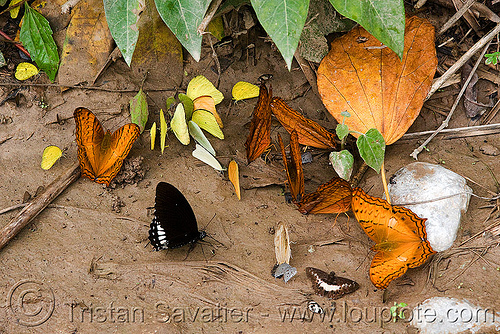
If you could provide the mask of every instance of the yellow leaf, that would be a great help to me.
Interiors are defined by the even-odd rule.
[[[275,246],[275,253],[278,264],[289,263],[291,256],[290,241],[287,227],[283,222],[279,222],[275,234],[274,242]]]
[[[14,8],[10,11],[10,15],[13,19],[17,18],[17,17],[19,13],[20,7],[19,5],[18,7]],[[23,0],[11,0],[9,7],[10,7],[22,1]]]
[[[182,103],[179,103],[176,108],[174,115],[172,118],[170,125],[171,128],[178,140],[184,145],[188,145],[190,141],[190,138],[185,116],[185,111]]]
[[[205,130],[214,136],[220,139],[224,139],[224,135],[217,122],[213,114],[207,111],[203,110],[196,110],[193,115],[191,120],[197,124],[201,128]]]
[[[47,170],[51,168],[54,164],[62,155],[62,151],[59,147],[55,146],[49,146],[44,149],[42,157],[41,168],[45,170]]]
[[[26,80],[39,73],[39,71],[37,67],[30,63],[24,62],[20,63],[19,63],[16,69],[15,75],[16,79],[21,81]]]
[[[241,81],[234,85],[232,91],[232,95],[234,100],[239,101],[244,99],[248,99],[252,98],[260,96],[259,95],[259,91],[260,91],[259,87],[250,83]]]
[[[237,162],[233,160],[229,163],[228,170],[228,176],[235,189],[236,196],[238,197],[238,200],[241,200],[241,196],[239,180],[239,170]]]
[[[162,154],[163,154],[165,146],[166,137],[167,131],[167,126],[164,115],[163,110],[160,110],[160,145]]]
[[[186,95],[193,100],[200,96],[209,95],[214,99],[216,105],[222,101],[224,97],[222,93],[218,90],[215,87],[206,77],[201,75],[192,79],[189,83],[187,89]]]
[[[223,124],[221,119],[219,115],[216,110],[215,103],[214,99],[210,96],[206,95],[205,96],[201,96],[197,98],[193,101],[194,109],[195,110],[205,110],[211,112],[214,116],[220,128],[223,128]]]
[[[150,130],[151,146],[151,150],[154,150],[156,135],[156,122],[154,122]]]

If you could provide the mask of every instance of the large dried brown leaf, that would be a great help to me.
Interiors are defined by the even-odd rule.
[[[281,137],[278,133],[278,139],[281,150],[283,161],[284,166],[286,170],[288,183],[290,191],[292,195],[292,199],[294,203],[299,203],[304,196],[304,179],[301,156],[300,151],[297,132],[295,130],[291,132],[290,145],[290,152],[291,158],[289,162],[286,155],[284,144]]]
[[[261,84],[258,101],[253,113],[253,116],[250,127],[250,131],[245,145],[247,156],[247,162],[249,163],[255,160],[266,150],[271,143],[270,131],[271,123],[271,117],[270,102],[272,94],[272,88],[271,86],[268,92],[264,84]]]
[[[293,130],[297,131],[299,143],[305,145],[323,149],[336,148],[335,135],[329,132],[316,122],[306,118],[302,115],[288,106],[280,97],[273,97],[271,103],[271,111],[279,121],[287,130],[291,134]]]
[[[405,33],[405,47],[402,60],[391,50],[382,44],[361,27],[356,27],[347,34],[333,42],[331,50],[321,63],[318,72],[318,88],[324,104],[330,113],[341,123],[343,117],[339,114],[346,109],[352,116],[344,120],[350,129],[364,133],[371,128],[377,128],[382,134],[387,144],[393,143],[406,132],[418,115],[428,92],[437,66],[437,61],[434,40],[434,28],[427,20],[416,17],[407,19]]]

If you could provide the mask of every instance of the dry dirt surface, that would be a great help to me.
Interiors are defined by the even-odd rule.
[[[184,147],[170,133],[164,155],[157,148],[151,152],[149,132],[145,131],[135,143],[129,155],[133,169],[141,164],[136,181],[119,183],[115,188],[106,188],[83,177],[72,184],[48,207],[0,251],[0,333],[196,333],[397,333],[414,332],[405,320],[391,321],[389,309],[396,302],[413,306],[433,296],[464,298],[475,304],[500,311],[499,291],[500,283],[498,238],[485,232],[459,249],[460,244],[486,228],[498,214],[498,204],[473,197],[462,220],[453,252],[440,256],[391,283],[386,291],[377,291],[369,280],[368,271],[373,254],[370,250],[371,242],[351,215],[301,215],[284,197],[284,173],[276,139],[277,132],[286,137],[286,132],[273,120],[272,136],[274,146],[267,158],[267,164],[257,161],[258,167],[246,166],[244,144],[256,99],[235,103],[231,101],[231,87],[240,80],[256,83],[259,75],[271,73],[274,94],[330,130],[334,129],[335,123],[309,85],[297,63],[288,71],[282,58],[268,43],[259,38],[255,42],[255,58],[243,52],[221,73],[219,87],[226,99],[217,107],[224,121],[224,141],[210,137],[222,164],[227,165],[231,159],[239,160],[244,188],[239,202],[227,177],[192,157],[193,144]],[[106,128],[114,130],[129,121],[128,102],[135,92],[126,93],[76,89],[60,92],[54,87],[27,87],[21,91],[21,101],[9,100],[0,107],[0,209],[22,203],[27,191],[33,197],[40,186],[46,186],[77,162],[73,110],[82,105],[95,112]],[[190,202],[199,224],[211,237],[188,254],[188,247],[155,253],[147,240],[156,184],[161,180],[175,185]],[[498,134],[476,137],[433,140],[419,156],[420,161],[439,164],[476,182],[468,182],[477,195],[492,196],[486,189],[497,193],[494,176],[500,176],[499,156],[487,155],[479,149],[485,144],[500,147]],[[358,281],[360,290],[335,301],[315,295],[304,271],[309,265]],[[275,263],[273,230],[281,220],[289,226],[293,265],[299,272],[286,284],[269,273]],[[328,153],[315,150],[313,162],[304,166],[307,192],[336,175],[328,162]],[[218,78],[210,48],[205,44],[199,64],[186,55],[183,90],[192,77],[202,74],[215,83]],[[387,148],[385,166],[388,176],[414,160],[409,155],[420,143],[416,140],[399,142]],[[136,87],[127,80],[127,67],[121,59],[108,68],[98,83],[103,87]],[[425,107],[409,132],[432,130],[440,126],[445,117]],[[43,150],[47,145],[56,145],[65,150],[62,159],[46,172],[39,167]],[[379,176],[368,170],[359,185],[371,195],[381,196],[383,191]],[[171,92],[151,92],[149,127]],[[461,105],[451,120],[450,129],[470,125]],[[449,110],[458,88],[448,87],[449,94],[431,102]],[[327,313],[323,318],[306,312],[309,300],[317,301]],[[6,225],[19,211],[13,210],[0,215],[0,226]],[[4,85],[2,96],[6,96],[13,88]],[[42,76],[32,82],[48,82]],[[41,97],[48,108],[40,106]],[[497,116],[491,123],[500,123]],[[3,80],[14,80],[4,75]]]

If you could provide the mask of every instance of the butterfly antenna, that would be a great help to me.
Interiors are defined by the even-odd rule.
[[[208,227],[212,221],[213,221],[216,216],[216,214],[215,212],[213,216],[210,220],[205,226],[202,230],[205,231]]]
[[[211,235],[207,234],[207,236],[205,236],[215,241],[216,243],[225,248],[228,249],[228,247],[223,244],[223,243],[216,239]],[[211,243],[207,242],[209,244],[213,246]]]

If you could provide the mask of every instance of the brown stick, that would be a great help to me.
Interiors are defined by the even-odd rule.
[[[440,77],[434,81],[426,98],[426,100],[441,87],[443,83],[459,69],[475,54],[495,37],[500,31],[500,23],[488,33],[488,34],[484,36],[475,44],[453,65]]]
[[[49,204],[72,183],[80,177],[80,168],[78,164],[75,164],[62,175],[60,176],[49,185],[44,192],[36,197],[14,218],[0,231],[0,250],[19,232],[28,224]]]
[[[486,53],[488,48],[491,43],[491,40],[486,43],[486,45],[471,71],[467,79],[464,83],[462,88],[459,93],[448,115],[438,129],[436,129],[434,133],[429,136],[423,143],[410,154],[415,160],[418,160],[418,155],[431,140],[441,131],[448,126],[450,120],[455,110],[458,105],[460,100],[471,80],[480,63],[481,63],[485,53]]]

